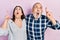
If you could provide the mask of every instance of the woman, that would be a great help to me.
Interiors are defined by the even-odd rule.
[[[13,11],[13,18],[11,19],[9,19],[9,16],[6,16],[5,21],[2,26],[2,28],[0,28],[0,36],[5,35],[9,34],[8,35],[8,40],[26,40],[26,31],[25,20],[25,16],[23,10],[21,6],[16,6]]]

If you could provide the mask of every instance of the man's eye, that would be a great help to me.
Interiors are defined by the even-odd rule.
[[[37,6],[33,7],[36,8],[37,8]]]
[[[42,9],[42,7],[39,8]]]

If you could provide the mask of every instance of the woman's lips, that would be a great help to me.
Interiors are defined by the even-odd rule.
[[[18,12],[17,14],[19,14]]]

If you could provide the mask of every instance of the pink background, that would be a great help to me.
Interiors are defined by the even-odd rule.
[[[4,19],[4,18],[6,15],[7,14],[11,16],[12,16],[12,12],[14,7],[17,5],[21,5],[24,11],[25,15],[29,13],[30,13],[32,7],[34,3],[39,2],[43,5],[43,9],[46,7],[51,11],[53,12],[53,15],[57,21],[58,20],[60,23],[59,19],[60,21],[60,0],[0,0],[0,25],[3,23]],[[50,28],[48,28],[45,33],[45,40],[60,40],[60,30],[54,30]],[[1,38],[0,36],[0,40],[7,40],[7,36],[2,36]],[[8,14],[7,12],[8,10]],[[44,11],[44,13],[45,13],[45,12]]]

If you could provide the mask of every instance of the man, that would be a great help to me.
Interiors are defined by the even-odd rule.
[[[45,15],[42,15],[43,9],[42,10],[42,5],[39,3],[35,3],[33,6],[32,10],[32,14],[27,15],[26,20],[26,26],[27,36],[27,40],[44,40],[44,32],[46,31],[47,27],[49,27],[53,29],[60,29],[60,25],[53,17],[50,11],[47,10],[47,8],[45,9],[46,13],[46,17]]]

